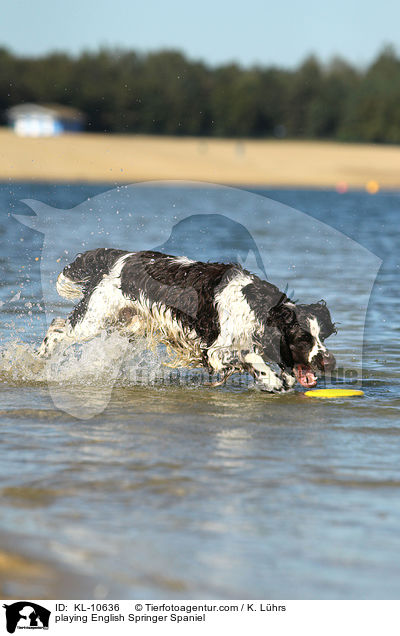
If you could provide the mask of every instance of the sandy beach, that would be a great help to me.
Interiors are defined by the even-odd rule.
[[[0,180],[14,180],[54,182],[93,182],[128,183],[145,180],[170,179],[195,180],[218,183],[270,187],[336,188],[365,188],[368,182],[376,182],[380,188],[400,188],[400,147],[326,142],[271,140],[236,140],[205,138],[186,138],[82,133],[42,139],[17,137],[10,129],[2,128],[0,132]]]

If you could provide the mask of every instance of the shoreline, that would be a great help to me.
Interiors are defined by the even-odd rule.
[[[19,137],[10,129],[0,127],[0,181],[125,184],[141,181],[163,180],[194,181],[247,187],[264,188],[335,189],[345,193],[348,189],[367,190],[373,193],[379,189],[400,190],[400,146],[394,146],[315,141],[231,139],[83,133],[44,138]]]

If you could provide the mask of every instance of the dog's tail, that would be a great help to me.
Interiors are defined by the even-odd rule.
[[[97,248],[78,255],[72,263],[65,267],[58,277],[56,285],[58,293],[63,297],[69,299],[76,299],[81,297],[88,288],[94,286],[104,275],[109,273],[117,260],[128,252],[121,250],[109,248]]]

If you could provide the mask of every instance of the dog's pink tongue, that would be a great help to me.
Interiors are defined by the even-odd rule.
[[[296,375],[299,382],[302,386],[307,388],[315,386],[317,383],[317,379],[315,375],[312,371],[311,368],[305,365],[300,365],[300,363],[297,367],[297,371]]]

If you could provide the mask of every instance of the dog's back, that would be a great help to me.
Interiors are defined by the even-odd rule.
[[[118,268],[119,286],[123,296],[133,301],[141,301],[163,307],[168,308],[173,316],[189,329],[195,328],[200,338],[208,345],[214,341],[218,334],[218,317],[214,300],[216,287],[242,267],[236,264],[214,263],[205,263],[152,251],[129,252],[110,248],[98,248],[78,255],[73,262],[64,268],[57,281],[57,290],[60,295],[68,299],[87,298],[98,286],[101,280],[112,272],[114,268]]]

